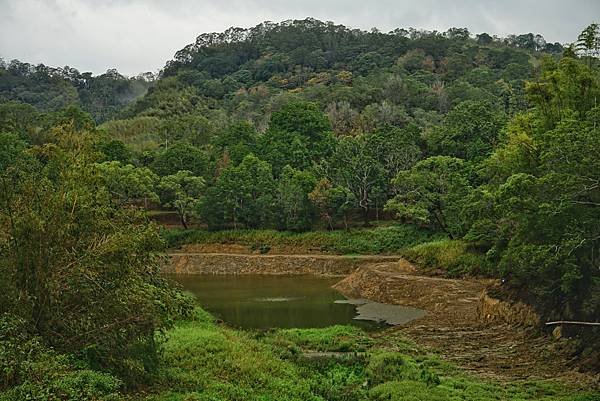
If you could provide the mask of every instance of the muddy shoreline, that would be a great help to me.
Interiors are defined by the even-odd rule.
[[[449,279],[424,275],[417,267],[398,256],[351,256],[312,254],[269,254],[188,252],[184,250],[170,253],[171,262],[162,270],[168,273],[193,274],[309,274],[340,277],[334,288],[349,298],[362,298],[381,303],[402,305],[421,309],[427,312],[425,316],[403,325],[393,327],[374,335],[384,342],[391,336],[404,336],[439,354],[448,360],[477,375],[503,381],[537,379],[557,379],[584,386],[600,387],[600,376],[580,373],[576,362],[570,358],[568,339],[551,339],[539,330],[539,318],[529,306],[520,303],[512,304],[492,298],[485,289],[497,284],[495,280],[469,279]]]

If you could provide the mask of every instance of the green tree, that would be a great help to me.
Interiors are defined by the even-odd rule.
[[[283,169],[287,164],[296,169],[306,169],[312,167],[312,163],[321,160],[331,153],[334,141],[329,122],[325,114],[320,111],[315,103],[293,102],[288,104],[272,115],[268,131],[262,135],[259,141],[259,156],[271,164],[277,177]]]
[[[277,187],[278,205],[277,209],[281,217],[278,221],[281,228],[294,231],[304,231],[310,229],[315,215],[315,211],[313,206],[308,197],[316,183],[315,177],[309,172],[297,170],[287,165],[283,170],[281,176],[278,181]]]
[[[490,154],[499,141],[499,133],[506,120],[504,114],[492,104],[485,102],[466,101],[461,103],[448,113],[444,119],[443,125],[430,131],[426,137],[426,141],[430,152],[435,155],[444,155],[456,157],[468,160],[481,159]]]
[[[251,154],[246,156],[238,166],[231,166],[222,171],[216,182],[214,187],[209,188],[204,199],[199,206],[200,213],[211,229],[220,228],[227,224],[232,224],[235,229],[242,225],[249,228],[268,227],[272,225],[275,187],[271,166],[266,162]]]
[[[201,177],[193,176],[191,172],[187,171],[180,171],[175,174],[162,177],[158,186],[158,190],[161,202],[163,206],[172,208],[176,210],[180,219],[182,226],[187,230],[190,217],[195,214],[199,206],[205,187],[205,180]]]
[[[132,159],[132,153],[130,149],[121,141],[116,139],[107,139],[109,140],[98,141],[95,145],[95,149],[102,153],[102,161],[117,161],[126,164],[131,163]]]
[[[57,352],[77,354],[93,368],[114,373],[130,385],[142,384],[156,370],[158,352],[157,333],[171,325],[174,318],[189,311],[187,301],[160,276],[162,242],[156,226],[150,224],[141,212],[133,208],[115,207],[95,165],[90,162],[86,152],[71,153],[52,146],[34,150],[39,162],[27,164],[2,175],[0,179],[0,273],[3,277],[0,298],[0,313],[13,315],[26,322],[28,329]]]
[[[9,166],[14,165],[17,161],[22,155],[25,149],[27,144],[14,134],[0,133],[0,173],[7,169]]]
[[[576,44],[576,49],[584,54],[588,57],[588,65],[591,66],[592,57],[598,58],[600,55],[600,25],[597,23],[592,23],[583,30],[578,37]]]
[[[421,157],[421,150],[418,145],[420,133],[419,128],[413,124],[405,128],[400,128],[389,126],[384,127],[366,135],[366,145],[372,154],[372,157],[378,161],[384,169],[387,177],[388,182],[397,175],[398,172],[411,168]]]
[[[222,157],[226,154],[232,164],[237,166],[243,159],[243,158],[254,151],[256,147],[257,137],[257,133],[251,124],[247,122],[238,122],[231,126],[221,134],[215,137],[214,144],[219,153],[219,157]]]
[[[196,176],[206,176],[208,167],[208,158],[205,152],[190,144],[182,142],[170,146],[157,154],[151,166],[158,175],[163,176],[175,174],[179,171],[189,171]]]
[[[486,210],[476,214],[467,237],[488,244],[488,254],[511,285],[528,294],[545,317],[552,319],[594,320],[600,312],[598,257],[600,250],[600,233],[597,222],[600,218],[600,165],[597,155],[600,150],[600,111],[589,99],[598,93],[599,82],[587,65],[573,58],[564,58],[559,62],[547,61],[543,66],[540,79],[527,87],[533,107],[526,115],[515,117],[509,126],[507,138],[483,166],[488,182],[477,190],[480,194],[471,209]]]
[[[470,193],[470,187],[466,175],[466,166],[463,160],[446,156],[436,156],[420,161],[410,169],[399,173],[393,181],[397,195],[386,204],[386,209],[395,213],[400,218],[428,225],[441,230],[453,238],[462,237],[465,228],[461,216],[465,197]]]
[[[144,167],[136,167],[130,164],[124,165],[117,161],[112,161],[97,164],[98,171],[104,180],[104,184],[114,199],[121,203],[127,203],[142,200],[147,208],[147,201],[159,201],[158,197],[156,193],[156,186],[158,182],[158,176],[149,169]]]
[[[326,178],[322,178],[308,195],[310,200],[319,212],[320,216],[326,223],[329,229],[333,230],[336,219],[343,218],[345,228],[348,229],[348,214],[352,209],[356,203],[354,196],[348,189],[340,186],[336,187],[332,186],[331,182]]]
[[[339,141],[334,153],[325,166],[325,174],[334,185],[343,187],[352,193],[355,201],[355,207],[362,210],[365,225],[369,224],[369,213],[373,205],[376,205],[380,195],[385,193],[386,184],[385,171],[382,165],[373,155],[367,139],[364,135],[356,137],[342,137]]]

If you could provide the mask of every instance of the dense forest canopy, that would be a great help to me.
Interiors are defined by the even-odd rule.
[[[76,69],[66,66],[62,68],[55,68],[40,64],[36,66],[16,60],[6,62],[0,58],[0,101],[15,101],[30,104],[42,111],[56,111],[69,106],[78,106],[92,115],[96,122],[102,122],[114,117],[125,105],[143,95],[156,79],[153,73],[144,73],[132,78],[128,78],[118,73],[117,69],[110,69],[106,73],[96,76],[89,72],[80,72]]]
[[[14,331],[28,324],[27,339],[66,354],[84,346],[84,360],[134,386],[151,375],[154,361],[142,355],[151,355],[156,345],[151,332],[169,327],[174,316],[189,314],[182,297],[168,289],[157,275],[155,254],[161,247],[156,228],[139,215],[137,207],[173,209],[184,228],[200,225],[208,229],[267,228],[283,230],[341,229],[385,219],[432,233],[466,252],[455,272],[503,277],[509,290],[534,303],[544,318],[593,320],[600,316],[600,131],[600,36],[597,24],[590,25],[571,46],[548,43],[539,35],[529,34],[499,38],[455,28],[443,33],[400,29],[387,33],[357,30],[309,19],[262,24],[250,29],[232,28],[221,34],[202,34],[167,63],[159,77],[144,76],[128,79],[111,70],[97,77],[74,70],[33,66],[15,61],[0,64],[0,169],[2,176],[0,224],[1,274],[11,278],[3,283],[1,311],[13,317],[0,323]],[[88,281],[101,276],[135,318],[127,321]],[[0,388],[23,383],[23,373],[11,371],[0,378]],[[139,302],[126,296],[132,290],[149,303],[136,311]],[[27,245],[43,237],[46,249],[27,250]],[[107,310],[106,320],[97,321],[92,306]],[[75,266],[76,277],[64,277],[63,265]],[[103,339],[75,334],[80,330],[102,333]],[[62,242],[72,244],[68,251],[52,253]],[[79,296],[90,301],[72,309]],[[57,327],[54,322],[69,319],[68,327]],[[127,364],[119,363],[114,353],[125,355]],[[84,282],[82,295],[73,289]],[[56,237],[42,235],[50,228]],[[82,375],[76,368],[67,374]]]

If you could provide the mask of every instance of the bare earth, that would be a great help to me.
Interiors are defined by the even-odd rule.
[[[578,361],[569,357],[569,342],[563,339],[557,340],[542,334],[538,329],[521,325],[505,323],[501,320],[483,320],[479,310],[482,304],[481,297],[484,290],[496,282],[492,280],[472,279],[449,279],[423,275],[412,265],[398,256],[361,256],[355,258],[359,267],[355,266],[346,272],[355,271],[333,286],[347,296],[353,298],[363,298],[378,302],[409,306],[425,310],[428,315],[403,325],[386,330],[373,335],[384,345],[394,343],[389,339],[395,336],[406,337],[418,344],[438,353],[445,359],[476,375],[502,381],[541,379],[558,379],[583,388],[600,388],[600,375],[579,372]],[[188,270],[193,270],[204,254],[212,267],[214,257],[248,256],[248,263],[267,274],[285,273],[285,264],[278,259],[288,257],[287,264],[313,265],[317,257],[327,261],[326,269],[332,269],[338,258],[341,265],[349,257],[338,255],[319,255],[296,249],[274,249],[267,255],[250,254],[246,246],[216,244],[212,245],[191,245],[172,253],[174,264],[178,259],[188,260]],[[239,273],[260,273],[246,267],[239,267]]]
[[[384,342],[392,336],[402,336],[410,338],[416,343],[435,351],[446,359],[477,375],[503,381],[539,379],[559,379],[586,388],[600,386],[600,377],[578,372],[575,363],[568,356],[566,340],[556,340],[541,334],[536,329],[495,321],[483,321],[479,315],[480,296],[486,287],[494,283],[490,280],[458,280],[420,275],[414,266],[405,261],[398,263],[386,262],[366,265],[334,286],[347,296],[357,296],[384,302],[400,304],[424,309],[429,313],[424,317],[374,335]]]

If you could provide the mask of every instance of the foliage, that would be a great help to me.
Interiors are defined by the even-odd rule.
[[[272,204],[275,200],[273,195],[275,186],[270,165],[253,155],[247,155],[238,166],[231,166],[225,169],[218,178],[214,186],[208,190],[204,199],[199,206],[200,214],[208,221],[209,227],[214,228],[222,227],[225,223],[231,223],[235,229],[239,225],[251,228],[265,227],[272,224]]]
[[[369,212],[373,205],[383,204],[382,199],[385,195],[385,172],[383,167],[374,156],[368,140],[364,135],[357,137],[345,137],[340,139],[330,161],[324,166],[326,175],[331,182],[346,189],[352,193],[355,203],[354,207],[362,209],[365,223],[367,225],[369,218]]]
[[[304,253],[317,251],[340,254],[394,254],[414,245],[443,236],[408,225],[396,225],[365,229],[359,229],[328,231],[314,231],[301,233],[266,230],[226,230],[213,232],[204,230],[162,230],[162,235],[170,247],[176,247],[189,243],[205,243],[238,244],[250,247],[267,245],[273,248],[279,246],[295,248]]]
[[[485,102],[466,101],[459,104],[446,115],[443,125],[431,131],[426,138],[429,151],[434,154],[451,156],[468,160],[485,158],[494,149],[499,139],[499,133],[505,122],[504,115],[492,104]]]
[[[464,163],[461,159],[445,156],[436,156],[421,161],[409,170],[400,172],[393,181],[397,195],[387,203],[386,209],[395,212],[398,217],[429,225],[441,230],[452,238],[461,236],[464,230],[461,215],[464,197],[469,193],[470,187],[466,175],[466,168]]]
[[[189,171],[196,176],[203,176],[207,173],[208,161],[205,153],[196,147],[188,143],[180,142],[168,147],[157,154],[151,166],[152,170],[161,176],[173,175],[180,171]]]
[[[136,167],[130,164],[124,165],[117,161],[107,161],[109,162],[100,163],[96,165],[97,170],[104,181],[104,184],[113,198],[120,202],[124,203],[144,199],[142,200],[158,201],[158,197],[155,191],[155,187],[158,181],[158,176],[146,167]]]
[[[268,339],[281,346],[285,343],[291,343],[304,349],[316,351],[343,352],[356,352],[365,351],[372,343],[372,339],[360,329],[356,327],[336,325],[320,329],[281,329],[270,335]]]
[[[194,321],[179,324],[169,335],[169,339],[164,347],[163,362],[161,372],[161,387],[172,390],[153,399],[159,400],[172,399],[179,400],[189,399],[208,400],[261,400],[268,399],[309,400],[318,399],[311,393],[307,382],[302,378],[298,368],[291,363],[277,358],[269,347],[254,340],[249,334],[217,326],[201,318]]]
[[[17,136],[18,135],[12,134],[0,133],[0,172],[2,172],[9,168],[12,164],[13,166],[21,156],[23,152],[28,145]]]
[[[49,146],[32,149],[38,159],[4,173],[0,178],[0,244],[2,251],[0,261],[3,291],[0,297],[0,313],[10,313],[25,321],[35,335],[59,353],[77,353],[93,368],[111,372],[130,385],[143,382],[156,369],[158,344],[156,333],[171,324],[174,316],[185,314],[188,301],[159,276],[161,241],[156,228],[136,209],[114,207],[98,173],[97,166],[89,161],[89,152],[69,150]]]
[[[523,121],[532,123],[515,125],[508,139],[493,156],[488,175],[494,174],[501,163],[507,164],[498,181],[483,187],[472,209],[477,216],[468,237],[475,238],[489,245],[489,254],[498,265],[500,274],[506,276],[513,285],[520,288],[527,286],[528,291],[537,301],[538,308],[547,316],[592,319],[600,311],[597,297],[598,275],[596,256],[600,245],[597,221],[599,217],[597,176],[600,168],[596,155],[600,148],[597,119],[598,111],[592,101],[600,88],[598,78],[584,65],[572,59],[564,58],[558,63],[547,61],[540,81],[527,87],[535,107]],[[482,207],[487,204],[486,219],[481,219]]]
[[[467,242],[459,240],[446,240],[434,241],[416,245],[403,251],[403,256],[423,269],[428,270],[433,273],[440,273],[452,277],[459,277],[490,274],[491,269],[489,261],[479,252],[475,249],[471,249]]]
[[[162,177],[158,186],[158,190],[161,202],[164,206],[174,208],[177,212],[184,228],[188,228],[188,222],[191,215],[195,214],[200,204],[200,200],[205,186],[205,182],[203,178],[194,176],[188,171],[180,171],[175,174]]]
[[[259,156],[270,163],[273,167],[275,175],[279,176],[286,164],[297,169],[305,169],[311,166],[312,162],[320,160],[329,154],[333,145],[333,138],[330,131],[329,122],[324,114],[319,109],[316,104],[308,103],[293,102],[286,105],[280,110],[273,113],[270,120],[269,129],[260,139],[260,146]]]
[[[54,68],[41,64],[36,66],[13,59],[9,64],[0,63],[0,100],[13,100],[31,104],[44,111],[55,111],[70,105],[77,105],[93,115],[96,121],[104,121],[114,116],[128,103],[144,94],[155,78],[150,74],[142,74],[133,78],[127,78],[121,75],[115,70],[109,70],[104,74],[94,76],[87,72],[82,73],[71,67]]]
[[[314,217],[314,209],[308,197],[309,192],[314,188],[316,180],[314,176],[308,172],[296,170],[288,165],[283,170],[278,183],[277,193],[278,209],[281,215],[278,219],[279,228],[292,231],[305,231],[311,228]]]
[[[5,313],[0,319],[0,401],[20,401],[25,399],[35,401],[41,401],[59,399],[65,399],[77,401],[116,401],[121,399],[119,392],[121,381],[109,374],[95,371],[73,357],[59,354],[44,345],[43,339],[32,335],[26,321]]]
[[[440,362],[438,358],[419,349],[408,352],[393,351],[396,339],[389,339],[386,350],[370,339],[368,334],[354,327],[341,326],[319,329],[276,330],[262,333],[239,332],[214,323],[213,319],[200,309],[195,320],[180,323],[170,332],[162,359],[161,381],[145,399],[149,401],[220,400],[333,400],[337,401],[396,400],[465,399],[483,401],[500,399],[513,400],[594,400],[594,393],[571,388],[552,382],[518,382],[513,384],[499,383],[467,375],[454,366]],[[316,350],[351,350],[338,358],[325,356],[317,358],[303,356],[303,352]]]
[[[598,25],[591,24],[567,49],[532,33],[500,38],[483,33],[474,37],[463,27],[441,32],[396,29],[388,33],[357,30],[308,18],[202,35],[175,55],[156,80],[149,75],[128,79],[112,70],[98,77],[67,68],[58,69],[0,60],[0,169],[5,171],[1,215],[2,274],[6,272],[0,296],[10,310],[39,325],[34,332],[63,354],[79,348],[97,365],[115,372],[145,372],[156,357],[150,331],[168,325],[164,305],[172,305],[174,294],[156,277],[154,253],[160,247],[158,235],[135,210],[122,204],[155,198],[157,176],[162,177],[163,207],[176,208],[184,224],[196,213],[210,229],[245,229],[240,232],[164,231],[171,246],[192,241],[238,242],[263,252],[281,245],[337,253],[405,253],[425,265],[457,275],[483,273],[505,278],[512,292],[535,304],[543,317],[594,320],[600,313],[598,262],[599,246],[599,118]],[[296,233],[246,229],[308,230],[317,226],[317,215],[329,229],[357,226],[360,212],[364,225],[397,217],[401,224],[369,230]],[[334,389],[353,388],[359,367],[337,366],[318,371]],[[92,283],[105,275],[123,308],[118,310]],[[434,398],[453,394],[415,382],[401,385]],[[94,336],[76,335],[119,321],[125,319],[123,331],[100,330]],[[373,397],[402,397],[383,382]],[[127,308],[141,313],[139,321],[124,318]],[[124,355],[128,367],[116,366],[116,354]],[[149,260],[145,271],[133,254]],[[16,249],[13,237],[28,245]],[[36,280],[22,278],[30,268]],[[430,239],[443,241],[411,248]],[[105,310],[103,316],[95,316],[91,309]],[[88,152],[90,136],[94,141],[94,152]],[[133,276],[127,285],[116,281]],[[56,323],[60,336],[49,331]]]
[[[326,222],[327,226],[330,230],[334,230],[334,224],[336,220],[343,218],[345,228],[348,229],[348,215],[355,203],[354,195],[346,188],[342,186],[338,186],[334,187],[327,178],[322,178],[315,186],[313,190],[308,195],[308,197],[318,211],[322,219]]]

